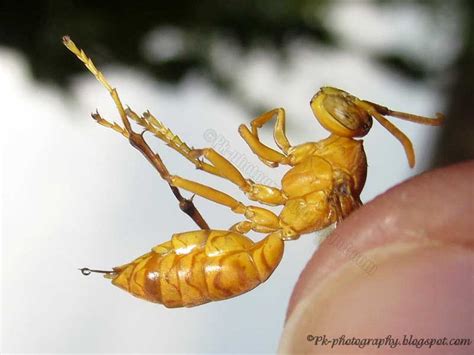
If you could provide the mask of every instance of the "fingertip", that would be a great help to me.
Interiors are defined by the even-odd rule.
[[[369,283],[379,279],[370,274],[382,274],[381,254],[377,254],[397,245],[405,245],[422,246],[417,252],[422,252],[429,245],[437,245],[441,251],[446,251],[453,247],[467,251],[466,260],[472,260],[473,239],[472,230],[474,226],[472,221],[474,194],[472,183],[474,179],[474,162],[471,161],[427,173],[414,178],[388,191],[351,215],[321,246],[307,265],[296,286],[290,301],[287,317],[287,327],[298,321],[291,319],[296,308],[313,315],[313,308],[303,309],[317,300],[328,299],[330,293],[326,282],[343,270],[352,270],[349,279],[339,279],[339,283],[351,285],[351,278],[358,279],[360,284],[368,287]],[[450,287],[457,292],[472,292],[472,288],[468,290],[462,288],[462,283]],[[408,294],[397,297],[397,302],[401,304],[406,301]],[[447,267],[432,259],[432,265],[442,269]],[[365,304],[354,307],[360,314],[364,310]],[[418,291],[419,295],[423,294],[431,301],[437,294],[428,295]],[[341,315],[333,309],[335,320]],[[471,264],[464,263],[464,271]],[[344,292],[341,288],[340,293],[350,293],[349,289]],[[320,322],[317,312],[313,316]],[[331,299],[337,300],[338,292]],[[448,304],[452,300],[442,299]],[[446,284],[439,286],[442,291]],[[446,297],[449,294],[437,293]],[[367,300],[375,300],[367,296]],[[348,323],[344,319],[341,324]],[[282,345],[286,341],[282,337]],[[397,271],[391,276],[396,277]],[[286,328],[283,336],[288,333]],[[371,295],[378,295],[372,291]],[[429,270],[417,267],[421,270]]]

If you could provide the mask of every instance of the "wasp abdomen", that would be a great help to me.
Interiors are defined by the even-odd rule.
[[[247,292],[266,280],[271,274],[280,262],[283,252],[283,242],[277,234],[271,234],[256,244],[244,235],[235,232],[215,230],[201,230],[176,234],[170,240],[153,248],[151,252],[140,257],[130,263],[113,269],[116,273],[113,279],[113,284],[140,298],[150,301],[163,304],[168,307],[190,307],[213,301],[227,299]]]

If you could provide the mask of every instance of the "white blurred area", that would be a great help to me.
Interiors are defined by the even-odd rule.
[[[119,135],[94,123],[89,114],[97,108],[105,118],[119,120],[113,104],[105,89],[85,70],[75,83],[73,97],[31,80],[23,57],[10,49],[0,48],[0,96],[2,100],[3,165],[2,286],[2,352],[47,352],[274,353],[277,348],[289,298],[299,274],[317,247],[314,235],[305,235],[297,241],[287,243],[283,261],[269,280],[251,292],[236,298],[189,309],[169,309],[137,299],[115,287],[98,275],[83,277],[77,269],[84,266],[105,269],[127,262],[170,238],[173,233],[197,229],[191,220],[180,211],[169,189],[146,160]],[[379,8],[367,3],[335,2],[326,18],[352,50],[346,51],[324,48],[301,40],[291,43],[292,58],[288,67],[279,63],[271,52],[263,49],[244,56],[223,39],[215,44],[215,59],[221,70],[231,72],[239,81],[239,90],[268,107],[286,107],[288,137],[293,144],[322,139],[327,134],[312,116],[308,101],[320,86],[329,85],[344,89],[359,97],[402,111],[427,115],[443,110],[444,102],[438,91],[440,83],[416,84],[404,80],[369,60],[369,54],[388,46],[397,46],[436,63],[451,60],[446,54],[456,52],[457,27],[428,21],[428,16],[402,4]],[[157,83],[143,73],[124,67],[102,67],[104,74],[118,90],[123,101],[138,112],[148,109],[190,145],[197,147],[209,146],[203,134],[210,128],[227,140],[232,150],[238,151],[276,182],[285,170],[267,168],[256,159],[237,133],[238,124],[251,120],[246,111],[216,89],[203,76],[191,75],[175,87]],[[398,121],[394,123],[410,137],[415,147],[417,162],[415,169],[409,169],[402,146],[377,123],[364,141],[370,168],[362,201],[368,201],[389,188],[428,167],[439,129]],[[207,183],[249,203],[234,185],[196,170],[183,158],[148,135],[149,140],[173,173]],[[195,203],[213,228],[224,229],[241,219],[239,215],[196,196]],[[78,44],[87,51],[87,38],[75,38]],[[271,142],[271,131],[266,129],[263,140]],[[65,48],[64,55],[76,60]],[[171,51],[180,49],[167,43]]]

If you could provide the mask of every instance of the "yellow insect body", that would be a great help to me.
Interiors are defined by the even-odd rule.
[[[64,43],[85,65],[110,93],[120,114],[123,126],[107,121],[97,113],[92,115],[97,122],[120,133],[145,156],[167,183],[178,200],[180,208],[193,219],[202,230],[175,234],[169,241],[159,245],[150,252],[127,264],[108,271],[81,269],[83,273],[102,272],[113,284],[142,299],[163,304],[168,307],[194,306],[208,302],[230,298],[251,290],[268,278],[280,262],[284,248],[284,241],[298,239],[301,235],[320,230],[336,222],[340,222],[361,205],[360,196],[366,180],[367,162],[362,140],[354,139],[365,135],[371,130],[373,117],[403,144],[411,168],[415,163],[414,151],[410,140],[383,116],[391,116],[422,124],[439,125],[443,119],[441,113],[434,119],[391,110],[383,106],[359,99],[342,90],[324,86],[313,97],[310,104],[316,119],[332,134],[321,141],[292,146],[285,134],[285,112],[283,108],[274,109],[252,120],[249,129],[245,124],[239,127],[239,134],[261,161],[271,167],[286,165],[290,167],[281,180],[281,188],[256,183],[243,177],[236,167],[212,148],[192,149],[147,111],[141,117],[129,108],[124,108],[117,93],[91,61],[69,38],[65,36]],[[278,215],[260,206],[246,205],[223,192],[206,185],[170,174],[159,156],[147,144],[142,135],[133,131],[129,118],[175,150],[204,172],[221,177],[238,186],[248,198],[263,204],[283,207]],[[183,189],[227,207],[245,219],[226,230],[211,230],[190,200],[183,199],[178,189]],[[261,143],[257,130],[275,117],[274,138],[280,152]],[[244,235],[250,231],[267,234],[256,244]]]
[[[266,280],[278,265],[282,257],[284,248],[283,242],[280,237],[271,234],[256,244],[244,235],[229,231],[205,230],[174,234],[170,240],[153,248],[151,252],[140,257],[128,264],[113,269],[114,273],[107,276],[112,279],[112,283],[137,297],[150,301],[160,303],[168,307],[190,307],[213,301],[223,300],[247,292]]]

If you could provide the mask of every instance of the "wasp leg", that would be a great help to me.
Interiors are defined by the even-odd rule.
[[[212,163],[214,168],[217,170],[220,176],[230,181],[239,187],[246,195],[249,199],[270,205],[282,205],[286,203],[287,198],[280,189],[266,185],[254,183],[251,179],[245,179],[238,169],[234,165],[221,155],[211,148],[206,148],[202,149],[193,149],[190,154],[198,158],[202,156]]]
[[[239,129],[246,142],[251,146],[252,150],[257,149],[259,153],[255,152],[263,162],[270,166],[276,166],[280,163],[285,164],[287,159],[286,156],[264,145],[259,141],[258,134],[258,129],[271,119],[276,113],[277,117],[274,133],[275,141],[282,151],[286,154],[291,147],[285,133],[285,114],[284,110],[280,108],[271,111],[258,117],[251,122],[252,132],[250,132],[243,124]],[[196,158],[192,153],[193,149],[186,145],[183,141],[161,122],[154,117],[151,113],[145,112],[141,117],[128,108],[125,112],[127,116],[135,121],[149,131],[173,149],[177,151],[187,159],[191,161],[197,168],[208,172],[215,175],[220,175],[217,171],[207,164]]]
[[[244,215],[245,218],[254,223],[255,228],[269,228],[273,230],[281,229],[280,228],[279,218],[272,212],[263,208],[255,206],[247,206],[225,193],[210,187],[206,185],[202,184],[176,176],[170,176],[169,182],[173,186],[181,188],[214,202],[229,207],[234,212],[238,214]],[[240,227],[243,228],[245,224]]]
[[[252,150],[259,158],[262,162],[271,167],[275,167],[279,164],[287,164],[288,162],[286,157],[291,147],[285,132],[285,112],[283,108],[277,108],[261,115],[251,121],[251,133],[245,125],[241,125],[239,128],[239,132],[243,138]],[[276,116],[276,122],[274,128],[274,139],[277,145],[285,155],[279,153],[265,145],[259,140],[258,133],[258,129]]]
[[[123,106],[116,89],[112,87],[106,79],[102,72],[97,69],[91,59],[87,57],[84,51],[80,50],[68,36],[64,36],[63,41],[64,45],[83,62],[86,67],[107,90],[112,98],[120,115],[124,128],[120,127],[117,123],[111,123],[101,117],[98,112],[92,116],[96,121],[102,125],[113,129],[121,134],[128,139],[132,146],[139,150],[155,168],[163,179],[168,180],[169,176],[169,172],[158,154],[154,153],[142,136],[133,131]],[[208,225],[193,203],[191,199],[185,199],[181,194],[178,188],[170,185],[171,190],[179,202],[179,206],[182,211],[192,218],[197,225],[202,229],[209,229]]]
[[[257,155],[262,162],[271,167],[276,167],[280,164],[289,164],[289,159],[286,155],[282,154],[260,142],[259,138],[252,133],[248,128],[248,127],[243,124],[239,126],[239,132],[241,136],[249,146],[252,151]]]
[[[252,181],[244,178],[238,169],[230,162],[212,148],[194,149],[189,148],[180,138],[173,133],[152,115],[148,112],[141,116],[137,114],[128,107],[125,111],[128,117],[129,117],[142,126],[194,164],[196,168],[226,179],[238,186],[246,194],[249,199],[270,205],[281,205],[285,203],[286,198],[280,189],[260,184],[256,184]],[[201,157],[203,157],[212,164],[202,161]]]
[[[141,152],[155,168],[163,179],[167,181],[173,194],[178,201],[180,209],[186,214],[193,219],[200,229],[209,229],[209,226],[195,206],[192,200],[184,198],[177,187],[173,186],[168,182],[170,175],[168,170],[160,157],[157,153],[153,152],[149,145],[147,144],[142,135],[122,128],[115,123],[112,124],[100,116],[99,112],[92,115],[92,116],[98,123],[106,127],[110,127],[130,140],[131,145]]]
[[[192,154],[193,149],[191,148],[168,128],[154,117],[150,112],[145,112],[142,117],[129,108],[125,110],[127,116],[132,119],[140,125],[146,129],[144,130],[151,132],[156,137],[166,143],[170,147],[179,153],[195,165],[197,169],[203,170],[214,175],[221,176],[218,170],[213,166],[202,161],[196,156]]]
[[[283,108],[276,108],[259,116],[253,120],[252,120],[250,124],[252,129],[252,134],[258,139],[258,129],[260,128],[269,121],[276,116],[276,122],[274,128],[274,139],[278,147],[287,155],[291,146],[286,135],[285,128],[285,112]]]
[[[276,229],[274,228],[269,227],[260,225],[252,221],[248,221],[247,220],[239,222],[231,226],[229,230],[237,232],[243,234],[245,234],[252,230],[253,231],[260,233],[268,233],[276,231]]]
[[[250,180],[245,178],[235,166],[212,148],[194,149],[189,148],[183,141],[149,113],[140,116],[134,112],[129,108],[125,109],[126,115],[152,133],[158,138],[163,141],[169,146],[180,153],[184,157],[194,164],[196,168],[228,180],[238,186],[246,194],[249,199],[270,205],[281,205],[286,202],[286,198],[280,189],[266,185],[257,184]],[[212,164],[209,164],[203,161],[200,157],[203,157]]]

